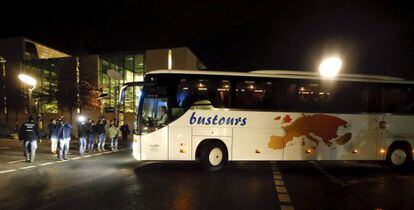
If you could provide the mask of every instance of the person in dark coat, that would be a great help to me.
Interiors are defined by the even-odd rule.
[[[106,132],[105,128],[106,124],[106,120],[104,118],[100,118],[97,125],[96,126],[96,132],[98,136],[98,151],[105,151],[105,146],[106,136]]]
[[[86,149],[87,143],[88,131],[88,127],[84,119],[85,118],[80,117],[79,120],[78,125],[78,129],[79,147],[79,153],[82,157],[84,154]]]
[[[90,119],[89,118],[87,126],[88,128],[88,143],[87,148],[88,152],[93,152],[94,148],[96,133],[96,125],[94,121]]]
[[[59,146],[59,152],[58,159],[61,160],[68,160],[67,155],[69,151],[69,147],[71,138],[71,131],[72,127],[70,123],[65,121],[63,117],[62,117],[60,121],[58,132]]]
[[[54,156],[55,155],[57,154],[58,136],[58,128],[57,121],[54,119],[52,119],[50,124],[48,125],[49,137],[49,138],[51,142],[51,152]]]
[[[32,116],[29,116],[28,121],[22,124],[22,125],[19,130],[19,137],[20,141],[24,141],[24,148],[26,160],[28,162],[34,162],[35,160],[35,155],[37,147],[37,140],[41,140],[38,128],[34,121]]]
[[[124,122],[122,126],[120,128],[121,133],[122,137],[122,142],[127,145],[128,145],[128,135],[130,134],[130,130],[128,124]]]

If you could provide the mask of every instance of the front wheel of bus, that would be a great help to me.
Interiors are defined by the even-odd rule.
[[[396,146],[391,147],[387,156],[387,161],[391,167],[397,169],[406,167],[412,158],[409,148],[403,147],[405,146],[400,146],[396,145]]]
[[[216,142],[211,142],[204,146],[201,150],[200,157],[200,161],[203,168],[209,171],[217,171],[222,169],[226,164],[228,160],[228,156],[227,151],[224,145],[220,143]]]

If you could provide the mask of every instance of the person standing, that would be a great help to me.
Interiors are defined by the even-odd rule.
[[[106,134],[106,130],[105,128],[106,124],[106,120],[104,118],[100,118],[97,125],[96,124],[96,129],[98,137],[98,151],[105,151],[104,146],[105,148]]]
[[[79,119],[78,128],[79,147],[79,153],[82,157],[84,155],[86,148],[88,133],[88,127],[84,119]]]
[[[69,151],[69,147],[71,138],[71,131],[72,127],[70,123],[66,122],[62,116],[61,120],[58,133],[59,143],[59,160],[68,160],[67,155]]]
[[[94,121],[90,119],[89,118],[87,126],[88,128],[87,132],[88,134],[88,143],[87,148],[88,152],[93,152],[94,148],[96,132],[96,126]]]
[[[52,119],[51,122],[48,127],[49,133],[49,138],[51,142],[51,153],[54,155],[58,154],[57,153],[58,135],[58,128],[57,121],[54,119]]]
[[[35,160],[35,155],[37,147],[37,140],[41,140],[40,136],[39,131],[34,121],[32,116],[29,116],[28,121],[23,124],[22,125],[19,130],[19,137],[20,141],[24,140],[24,148],[26,160],[28,162],[34,162]]]
[[[112,151],[117,151],[118,149],[118,140],[119,130],[117,126],[116,125],[116,121],[112,121],[110,124],[109,133],[109,137],[111,141],[111,145],[110,146]]]
[[[122,142],[126,145],[128,145],[128,135],[130,134],[130,130],[128,124],[124,122],[122,126],[121,125],[120,129],[122,136]]]

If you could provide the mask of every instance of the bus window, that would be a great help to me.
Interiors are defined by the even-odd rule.
[[[241,79],[235,83],[234,94],[234,99],[232,103],[232,107],[236,108],[245,109],[266,109],[269,102],[268,100],[264,100],[266,93],[271,94],[271,81],[261,81],[250,79]]]
[[[363,112],[380,112],[379,89],[376,85],[367,84],[363,84],[363,86],[361,86],[361,104],[360,111]]]
[[[406,89],[405,100],[405,104],[404,109],[405,113],[414,113],[414,89],[411,87],[407,87]]]
[[[400,88],[384,85],[381,89],[381,110],[382,112],[395,113],[404,113],[405,111],[405,107],[404,98],[405,100],[404,94],[404,90]]]
[[[313,81],[312,82],[302,83],[299,84],[298,95],[298,104],[301,108],[298,110],[313,112],[325,112],[329,106],[331,102],[331,94],[332,88],[319,82]]]
[[[143,101],[141,117],[141,129],[142,133],[146,133],[151,132],[167,125],[169,121],[168,116],[168,101],[166,87],[154,86],[149,86],[145,88],[145,95]]]
[[[203,100],[208,100],[214,107],[219,108],[224,108],[230,106],[230,94],[231,86],[229,80],[219,79],[221,80],[213,80],[209,78],[195,79],[191,79],[183,78],[179,80],[177,85],[176,96],[174,104],[172,110],[172,117],[175,119],[185,113],[195,102]]]

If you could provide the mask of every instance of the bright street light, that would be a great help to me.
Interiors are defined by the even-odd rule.
[[[18,77],[22,82],[32,87],[28,89],[30,91],[28,91],[29,109],[29,115],[33,114],[32,113],[32,91],[35,89],[37,81],[32,77],[25,74],[19,74]]]
[[[36,79],[35,79],[32,77],[28,75],[24,74],[19,74],[18,77],[22,82],[33,87],[31,88],[34,89],[37,83]]]
[[[329,79],[335,78],[338,74],[342,66],[342,62],[340,58],[338,57],[330,57],[325,59],[320,63],[319,70],[320,74],[322,77],[331,78]]]

